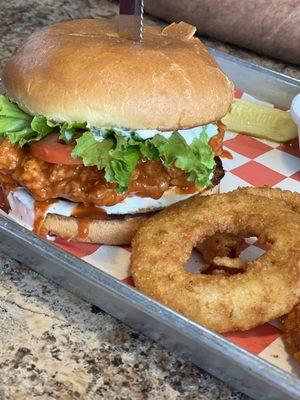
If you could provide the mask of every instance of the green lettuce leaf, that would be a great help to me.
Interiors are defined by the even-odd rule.
[[[154,143],[153,143],[149,140],[144,140],[138,135],[137,135],[134,131],[129,139],[129,143],[132,145],[138,145],[140,149],[141,155],[151,160],[158,160],[160,156],[159,152],[157,148]]]
[[[68,144],[72,142],[81,136],[83,132],[87,130],[87,123],[85,122],[81,122],[75,121],[77,122],[67,122],[63,123],[60,127],[60,134],[59,139],[63,140],[64,141]]]
[[[105,177],[108,182],[117,183],[117,192],[121,193],[128,190],[133,171],[136,167],[138,160],[143,156],[153,160],[161,159],[163,163],[166,167],[176,166],[184,171],[188,174],[188,179],[195,182],[198,187],[210,186],[210,175],[215,166],[214,155],[208,143],[208,136],[203,129],[197,139],[196,137],[189,146],[182,136],[177,132],[173,132],[168,139],[158,134],[150,139],[144,140],[135,133],[124,136],[119,132],[112,129],[101,129],[84,133],[77,141],[77,143],[72,153],[72,157],[82,157],[84,165],[89,166],[93,165],[105,170]]]
[[[126,138],[116,132],[114,136],[115,137],[116,143],[115,148],[109,151],[111,159],[105,169],[105,177],[108,182],[117,183],[117,192],[122,193],[127,190],[134,170],[138,161],[141,157],[140,149],[138,144],[132,143]]]
[[[91,131],[87,131],[78,139],[75,147],[71,154],[72,157],[76,158],[81,157],[85,166],[97,166],[98,169],[104,169],[110,161],[111,159],[109,152],[111,150],[115,147],[114,139],[97,138]]]
[[[11,118],[17,120],[28,120],[29,122],[32,120],[32,116],[29,115],[22,111],[17,105],[17,104],[11,102],[6,95],[0,95],[0,117],[9,118]]]
[[[19,138],[32,134],[31,123],[32,117],[20,110],[18,106],[10,101],[5,95],[0,95],[0,136],[2,137],[9,136],[12,144],[18,143]]]
[[[17,144],[21,147],[30,142],[40,140],[54,130],[53,127],[49,126],[47,119],[43,116],[38,116],[32,117],[21,110],[16,104],[11,102],[5,95],[0,95],[0,136],[4,137],[7,136],[13,145]]]
[[[127,139],[110,129],[103,129],[93,132],[86,132],[77,140],[77,144],[72,152],[72,157],[82,157],[85,166],[97,166],[98,169],[105,169],[105,177],[108,182],[117,183],[117,192],[121,193],[127,190],[129,185],[132,174],[141,155],[139,150],[139,146],[129,144]]]
[[[47,119],[43,116],[39,115],[34,117],[31,122],[31,129],[35,132],[40,135],[40,139],[53,131],[53,124],[50,124],[49,126]]]
[[[83,132],[87,130],[87,126],[86,122],[57,123],[52,121],[41,115],[33,117],[22,111],[18,106],[18,105],[10,101],[6,95],[0,95],[0,136],[4,137],[7,136],[13,145],[17,144],[21,147],[33,141],[37,141],[54,131],[54,127],[60,131],[59,138],[68,144],[81,136]]]
[[[12,144],[14,145],[18,144],[21,148],[22,147],[30,142],[34,141],[38,141],[49,134],[49,133],[53,131],[53,128],[48,126],[46,118],[42,116],[36,116],[32,118],[32,122],[28,124],[24,129],[14,130],[15,131],[8,130],[6,134]]]
[[[160,135],[156,135],[150,140],[158,150],[160,158],[162,158],[163,162],[166,167],[170,167],[174,165],[188,174],[188,179],[195,182],[198,187],[210,186],[210,181],[209,176],[215,166],[214,155],[208,143],[208,136],[203,129],[198,139],[196,137],[190,145],[188,145],[182,136],[177,131],[173,132],[168,140]]]

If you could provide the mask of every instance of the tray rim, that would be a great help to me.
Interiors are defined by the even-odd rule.
[[[97,287],[101,287],[121,300],[129,301],[135,308],[153,317],[157,320],[161,320],[169,326],[178,331],[184,330],[185,336],[201,338],[202,342],[209,346],[213,345],[213,349],[226,355],[230,352],[230,358],[236,357],[240,366],[248,369],[254,374],[259,373],[261,378],[265,379],[272,384],[281,388],[288,389],[293,395],[299,393],[300,387],[300,379],[278,367],[238,346],[221,335],[213,332],[143,294],[133,287],[117,279],[55,245],[50,241],[46,241],[15,222],[10,220],[4,216],[0,215],[0,238],[3,233],[12,238],[17,242],[21,241],[31,247],[36,253],[42,251],[46,254],[51,254],[52,261],[56,260],[66,268],[71,269],[73,273],[83,276],[83,278],[93,282]],[[254,371],[259,368],[259,371]]]
[[[224,59],[240,65],[251,70],[257,71],[257,72],[265,74],[274,79],[278,79],[294,85],[300,89],[300,78],[298,79],[278,71],[276,71],[267,67],[260,65],[254,63],[240,58],[232,55],[210,47],[208,47],[209,51],[211,52],[214,57]],[[297,67],[300,72],[300,67],[294,66]]]

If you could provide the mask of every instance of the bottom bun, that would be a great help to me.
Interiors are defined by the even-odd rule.
[[[121,218],[116,218],[100,220],[98,219],[86,218],[82,219],[73,217],[69,217],[53,214],[48,214],[45,219],[42,226],[42,231],[47,233],[51,236],[56,236],[64,239],[80,241],[84,242],[111,245],[123,245],[130,244],[132,239],[136,232],[143,222],[147,220],[153,213],[149,213],[147,214],[140,214],[136,216],[129,216]],[[219,192],[220,186],[219,184],[212,188],[207,189],[200,193],[201,196],[215,194]]]

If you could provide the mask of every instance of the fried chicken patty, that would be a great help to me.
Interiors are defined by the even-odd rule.
[[[192,193],[198,191],[194,183],[187,180],[187,174],[176,167],[165,168],[160,160],[153,161],[143,158],[139,161],[130,183],[129,191],[121,194],[116,193],[116,184],[106,182],[103,171],[93,167],[86,167],[82,165],[65,165],[48,163],[32,155],[28,146],[23,148],[13,147],[7,139],[0,144],[0,183],[9,187],[20,186],[24,187],[33,195],[36,200],[41,201],[61,197],[77,202],[102,206],[111,206],[120,202],[127,197],[130,192],[142,197],[150,197],[157,199],[161,197],[165,191],[172,187],[177,187],[180,193]]]

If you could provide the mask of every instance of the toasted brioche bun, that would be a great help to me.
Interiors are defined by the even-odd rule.
[[[80,237],[78,233],[78,218],[73,217],[69,217],[53,214],[48,214],[45,219],[41,228],[42,231],[48,233],[46,234],[57,236],[66,239],[94,243],[98,243],[110,245],[115,245],[130,244],[133,237],[140,225],[146,221],[152,213],[148,214],[140,214],[137,216],[128,216],[124,218],[118,218],[107,220],[98,220],[85,218],[85,224],[87,224],[88,233],[86,237]],[[219,184],[211,188],[205,190],[197,195],[201,196],[214,194],[219,192]]]
[[[185,129],[219,120],[227,113],[233,98],[233,86],[204,46],[198,38],[193,37],[194,28],[184,23],[174,24],[162,30],[156,27],[146,27],[143,42],[134,42],[119,36],[116,21],[86,19],[59,23],[45,28],[31,35],[20,48],[16,50],[6,65],[3,72],[3,83],[9,97],[25,111],[33,115],[41,114],[55,121],[86,121],[93,127],[116,127],[128,129],[149,129],[168,130]]]

